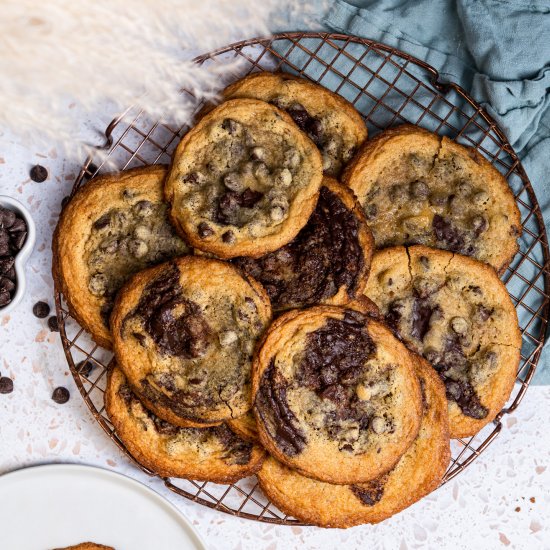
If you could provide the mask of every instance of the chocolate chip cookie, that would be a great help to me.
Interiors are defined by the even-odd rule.
[[[518,250],[517,238],[521,232],[521,219],[513,194],[503,176],[483,157],[473,149],[462,146],[446,137],[442,137],[412,125],[404,125],[386,131],[367,142],[346,169],[343,179],[354,191],[363,207],[374,235],[377,248],[399,245],[422,244],[474,257],[493,266],[499,272],[503,272]]]
[[[419,432],[415,440],[391,471],[367,483],[347,485],[334,485],[305,477],[271,457],[266,460],[257,475],[264,494],[284,512],[302,521],[325,527],[343,528],[364,523],[377,523],[401,511],[431,492],[439,485],[447,468],[450,457],[449,435],[444,387],[428,363],[419,358],[417,362],[417,372],[422,387],[423,414]]]
[[[340,96],[313,82],[285,73],[260,72],[248,76],[229,86],[223,93],[223,99],[244,98],[257,99],[271,103],[287,112],[298,126],[303,130],[321,151],[324,173],[333,177],[339,176],[345,164],[351,159],[358,148],[367,139],[367,128],[361,116],[350,103]]]
[[[388,324],[394,328],[408,346],[425,357],[433,366],[445,384],[449,407],[451,437],[464,437],[473,435],[494,418],[508,399],[514,383],[520,357],[521,340],[516,311],[504,285],[490,267],[469,257],[421,246],[388,248],[375,254],[366,293],[379,307]]]
[[[274,312],[320,304],[344,305],[360,295],[366,284],[372,255],[374,242],[360,206],[348,188],[325,176],[317,205],[306,225],[291,242],[279,249],[256,259],[245,257],[235,258],[232,262],[262,284],[268,293]]]
[[[263,288],[251,278],[241,275],[235,267],[221,261],[198,257],[186,256],[141,272],[132,278],[118,294],[111,320],[117,362],[127,376],[130,386],[147,407],[161,418],[173,424],[184,426],[201,426],[214,424],[243,415],[250,409],[251,366],[254,347],[270,321],[271,311],[268,297]]]
[[[187,253],[189,249],[183,240],[176,234],[167,217],[167,205],[163,200],[163,182],[167,169],[162,166],[150,166],[98,177],[82,187],[63,210],[53,238],[53,271],[73,315],[101,347],[111,348],[112,340],[109,328],[109,317],[117,291],[135,273],[147,267]]]
[[[223,483],[229,483],[253,474],[259,469],[266,453],[260,446],[243,440],[230,430],[226,424],[203,428],[182,428],[164,421],[145,408],[132,391],[122,370],[115,366],[109,372],[105,401],[106,409],[119,437],[137,461],[159,475],[169,477],[179,477]]]
[[[184,137],[174,153],[172,167],[165,186],[165,194],[171,205],[170,215],[178,230],[194,247],[222,258],[229,258],[242,255],[259,256],[277,249],[291,241],[306,223],[316,205],[322,178],[322,166],[320,152],[300,130],[287,113],[265,102],[249,99],[235,99],[222,104],[203,117]]]
[[[421,394],[410,353],[383,324],[356,310],[332,306],[319,306],[302,311],[291,311],[278,318],[268,332],[255,358],[253,373],[253,403],[261,442],[272,455],[290,467],[309,477],[334,483],[351,483],[368,481],[391,469],[410,445],[418,433],[421,416]]]

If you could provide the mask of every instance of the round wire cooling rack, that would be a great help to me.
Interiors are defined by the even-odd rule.
[[[318,83],[348,99],[365,118],[371,137],[383,129],[404,122],[413,123],[477,149],[506,177],[514,193],[522,218],[523,233],[520,239],[520,250],[502,277],[517,310],[523,341],[517,381],[509,401],[493,422],[474,437],[451,441],[452,458],[443,482],[447,482],[471,464],[490,444],[502,429],[501,418],[518,407],[534,374],[544,340],[549,314],[550,265],[548,243],[540,208],[529,180],[516,154],[494,120],[457,84],[442,81],[433,67],[400,51],[367,39],[338,34],[300,32],[283,34],[236,43],[195,59],[198,64],[216,69],[220,75],[220,88],[247,74],[260,70],[292,72]],[[111,122],[105,131],[105,152],[95,164],[93,156],[87,159],[75,181],[73,192],[98,174],[109,171],[157,163],[169,163],[172,151],[190,126],[174,127],[151,119],[139,109],[131,107]],[[148,475],[156,475],[135,460],[118,437],[105,412],[104,397],[107,370],[112,354],[98,346],[72,317],[60,291],[56,288],[56,305],[62,341],[69,366],[81,394],[97,421],[112,440]],[[279,511],[262,493],[255,478],[251,477],[230,485],[163,478],[165,485],[174,492],[193,501],[230,514],[271,523],[299,525],[298,521]],[[196,105],[195,114],[203,105],[184,89],[183,94]],[[84,361],[90,361],[94,368],[89,372],[77,366]]]

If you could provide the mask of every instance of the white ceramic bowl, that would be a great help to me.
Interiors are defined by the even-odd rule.
[[[7,306],[0,308],[0,317],[9,313],[19,304],[25,292],[26,288],[25,265],[32,252],[36,239],[36,230],[34,222],[28,210],[20,202],[13,198],[5,195],[0,195],[0,206],[13,210],[17,214],[24,219],[27,226],[28,234],[24,245],[15,258],[16,286],[15,293],[11,302]]]

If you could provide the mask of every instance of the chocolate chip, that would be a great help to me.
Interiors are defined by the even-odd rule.
[[[205,222],[200,222],[197,228],[197,232],[200,238],[205,238],[210,236],[214,234],[214,232],[210,226]]]
[[[430,327],[430,323],[432,316],[438,310],[438,306],[434,306],[419,298],[415,298],[412,309],[412,322],[411,335],[421,341],[423,340]]]
[[[427,198],[429,193],[429,189],[428,185],[424,182],[419,180],[412,182],[410,188],[410,192],[413,197],[417,199],[423,199]]]
[[[4,275],[8,276],[9,273],[14,266],[15,259],[11,256],[2,256],[4,257],[0,257],[0,275]]]
[[[234,120],[229,118],[226,118],[222,123],[222,128],[227,131],[230,135],[234,135],[237,133],[241,126],[241,124]]]
[[[367,220],[371,220],[375,218],[377,214],[378,210],[378,208],[376,204],[372,203],[371,204],[365,205],[364,210]]]
[[[146,217],[150,216],[153,212],[153,205],[151,201],[145,200],[141,200],[136,203],[133,208],[134,208],[135,213],[141,216]]]
[[[105,213],[107,214],[104,214],[94,222],[93,227],[96,230],[100,230],[109,226],[111,222],[111,214],[109,213]]]
[[[15,221],[17,215],[13,211],[6,208],[0,207],[0,228],[8,229],[12,226]]]
[[[434,192],[430,194],[429,201],[431,205],[436,206],[443,206],[447,203],[448,197],[446,194],[439,192]]]
[[[235,242],[235,236],[233,232],[233,231],[230,230],[225,232],[222,235],[222,241],[226,243],[231,244]]]
[[[488,225],[487,219],[483,216],[479,215],[472,217],[471,224],[471,226],[474,231],[477,235],[479,235],[487,229]]]
[[[94,365],[91,361],[87,360],[83,360],[76,365],[76,369],[78,373],[85,377],[88,377],[92,371],[94,367]]]
[[[21,218],[17,217],[9,229],[10,234],[11,233],[18,232],[27,231],[27,225],[25,221]]]
[[[486,322],[489,319],[493,312],[493,309],[489,309],[484,306],[485,305],[479,304],[476,307],[476,318],[482,322]]]
[[[12,266],[9,270],[4,273],[4,276],[12,281],[14,281],[14,283],[16,279],[16,275],[15,268]],[[0,268],[0,274],[2,271],[0,266]]]
[[[50,331],[53,332],[59,332],[59,325],[57,316],[51,316],[48,320],[48,326]]]
[[[40,183],[46,180],[48,176],[48,172],[46,168],[40,165],[36,165],[31,168],[30,172],[30,176],[33,181],[36,182]]]
[[[3,276],[0,276],[0,292],[12,292],[15,288],[15,283],[7,277]]]
[[[4,377],[0,377],[0,394],[8,394],[12,392],[13,390],[13,382],[11,378],[3,376]]]
[[[59,404],[64,404],[68,402],[70,398],[70,393],[67,389],[67,388],[61,386],[56,388],[55,388],[53,392],[51,397],[53,401]]]
[[[12,249],[16,252],[20,250],[23,246],[25,242],[27,237],[27,232],[25,231],[21,231],[23,232],[13,233],[11,236],[11,241]]]
[[[10,250],[9,243],[9,239],[7,231],[0,229],[0,256],[4,256],[8,255]]]
[[[437,214],[433,217],[432,225],[436,239],[446,243],[449,249],[456,252],[460,252],[464,246],[464,235],[459,230],[454,227],[450,221]]]
[[[11,294],[7,291],[0,291],[0,307],[4,307],[11,303],[12,297],[11,299]]]
[[[43,301],[38,301],[33,307],[33,314],[38,318],[45,318],[49,315],[50,311],[50,307],[47,303]]]

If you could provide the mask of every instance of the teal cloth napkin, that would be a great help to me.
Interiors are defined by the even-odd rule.
[[[327,11],[325,2],[316,0],[319,17],[327,30],[355,35],[379,41],[402,50],[434,66],[443,78],[458,83],[486,108],[499,124],[518,154],[533,185],[545,219],[547,230],[550,224],[550,1],[496,0],[360,0],[331,2]],[[550,345],[545,345],[533,383],[550,384]],[[521,265],[522,275],[530,280],[537,271],[532,264],[525,262]],[[322,83],[330,89],[339,86],[338,78],[330,74],[323,77]],[[296,49],[291,55],[295,67],[307,61],[303,53]],[[523,356],[529,356],[534,348],[534,342],[524,335]],[[305,73],[314,76],[323,69],[310,62]],[[518,313],[523,328],[531,315],[520,307]],[[521,288],[511,280],[507,286],[514,295],[521,294]],[[530,305],[536,309],[544,297],[531,294],[534,301]],[[286,28],[303,26],[303,20],[293,19]],[[525,248],[529,247],[532,237],[523,234]],[[540,246],[534,253],[537,260],[542,261]],[[330,53],[322,49],[317,54],[322,58]],[[537,282],[537,287],[544,288],[541,277]],[[536,328],[532,323],[533,334]]]

